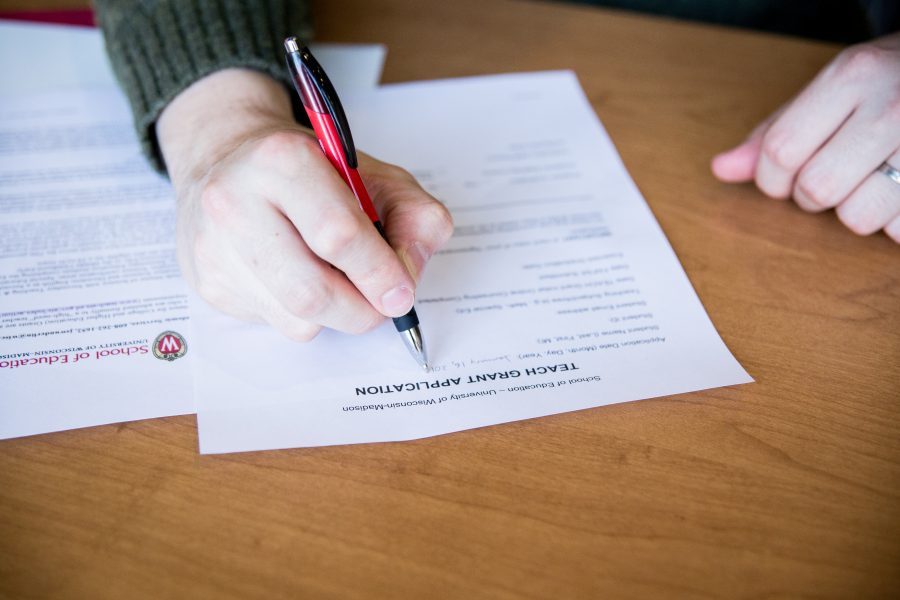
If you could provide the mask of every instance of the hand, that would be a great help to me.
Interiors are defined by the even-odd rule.
[[[712,170],[719,179],[728,182],[755,181],[760,190],[774,198],[784,199],[790,197],[803,209],[813,213],[835,207],[839,219],[856,234],[867,235],[882,229],[900,244],[900,185],[876,169],[885,162],[900,170],[900,33],[845,49],[795,98],[757,127],[744,143],[713,158]]]
[[[413,304],[416,282],[430,256],[452,235],[452,221],[444,206],[424,191],[406,171],[361,154],[360,172],[383,221],[390,245],[381,238],[351,192],[324,155],[313,135],[293,120],[288,94],[279,83],[263,74],[247,70],[229,69],[210,75],[185,90],[166,107],[157,124],[157,135],[178,199],[178,260],[187,282],[211,305],[240,319],[267,322],[292,339],[306,342],[325,327],[355,334],[370,330],[387,317],[403,316]]]

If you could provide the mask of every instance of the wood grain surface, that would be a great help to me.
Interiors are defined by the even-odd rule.
[[[623,404],[410,442],[211,456],[198,456],[194,416],[142,421],[0,442],[0,598],[336,598],[886,598],[900,595],[900,249],[882,234],[861,239],[844,228],[832,213],[807,215],[790,203],[766,199],[751,186],[720,185],[709,173],[709,157],[741,139],[755,123],[801,88],[840,48],[808,41],[549,3],[494,0],[324,0],[317,3],[319,40],[387,43],[386,82],[547,69],[574,69],[727,345],[758,382],[749,385]],[[31,6],[76,5],[81,2],[34,2]],[[26,5],[2,0],[0,8]]]

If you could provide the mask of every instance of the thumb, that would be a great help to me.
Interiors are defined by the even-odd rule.
[[[452,218],[444,205],[416,186],[417,189],[411,189],[386,203],[383,214],[386,234],[411,276],[417,281],[421,278],[425,265],[431,257],[450,237],[453,231]]]
[[[424,190],[410,174],[396,167],[365,157],[368,171],[364,176],[370,193],[380,215],[387,239],[414,280],[418,281],[428,260],[450,237],[453,231],[452,217],[444,205]]]
[[[750,134],[745,141],[735,147],[714,156],[711,162],[711,169],[714,175],[721,181],[731,183],[737,183],[749,181],[754,178],[764,136],[770,126],[784,109],[780,109],[757,126]]]
[[[711,169],[714,175],[721,181],[731,183],[745,182],[753,179],[761,148],[764,131],[755,130],[743,143],[731,149],[714,156],[711,162]]]

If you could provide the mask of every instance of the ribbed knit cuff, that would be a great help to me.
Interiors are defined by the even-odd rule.
[[[184,89],[204,76],[225,68],[251,68],[270,75],[288,86],[289,82],[284,64],[282,42],[286,36],[295,35],[307,40],[312,33],[307,2],[286,0],[95,0],[94,5],[114,71],[132,106],[136,128],[146,155],[157,170],[165,173],[165,166],[156,140],[155,123],[165,106]]]

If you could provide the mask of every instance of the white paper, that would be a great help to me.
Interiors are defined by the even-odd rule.
[[[87,89],[116,87],[115,79],[103,47],[103,39],[98,30],[87,28],[0,20],[0,72],[4,73],[0,81],[0,96],[19,95],[44,92],[83,91]],[[336,89],[342,96],[370,90],[379,84],[387,49],[381,44],[355,44],[311,43],[310,48],[328,73]]]
[[[31,94],[3,98],[0,110],[0,376],[0,438],[128,420],[193,412],[191,351],[174,361],[156,359],[151,347],[157,336],[171,330],[190,342],[186,291],[174,257],[174,201],[169,183],[146,166],[131,125],[131,115],[123,97],[113,88],[102,90]]]
[[[109,88],[115,86],[115,79],[103,48],[103,39],[99,32],[92,28],[0,20],[0,72],[4,73],[0,81],[0,96],[21,95],[46,92],[79,91],[92,88]]]
[[[16,23],[0,23],[0,68],[6,74],[0,85],[0,439],[93,425],[194,412],[188,301],[174,255],[174,196],[168,181],[151,170],[140,152],[126,100],[114,83],[97,30]],[[376,83],[384,55],[383,46],[315,47],[323,62],[349,96]],[[177,359],[172,352],[154,356],[154,342],[169,330],[179,334],[189,350]],[[159,339],[163,350],[172,350],[181,342],[169,335]]]
[[[241,323],[193,303],[197,340],[196,385],[201,452],[208,453],[409,439],[591,407],[752,381],[717,335],[664,236],[571,73],[549,72],[387,86],[347,107],[357,146],[383,159],[409,168],[427,188],[451,209],[457,230],[447,247],[433,258],[417,291],[417,309],[435,370],[425,375],[418,369],[389,323],[369,335],[354,337],[326,331],[310,344],[296,344],[263,327]]]

